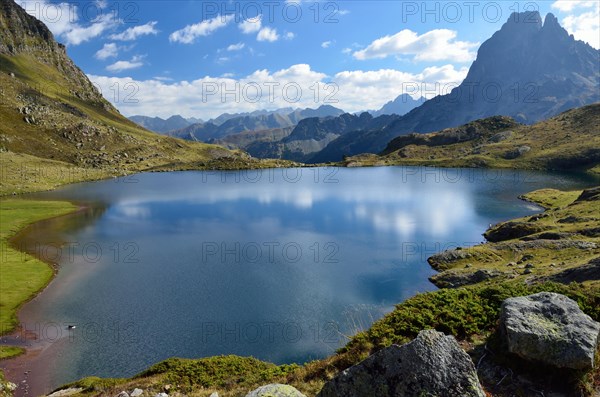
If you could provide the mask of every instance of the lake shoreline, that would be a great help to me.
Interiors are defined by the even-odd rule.
[[[90,206],[85,204],[71,201],[62,201],[74,207],[68,212],[33,221],[26,224],[12,235],[6,239],[9,247],[23,255],[33,258],[43,263],[52,271],[52,275],[47,282],[25,300],[21,301],[16,309],[17,323],[13,329],[9,330],[2,329],[0,336],[0,346],[13,346],[22,348],[26,350],[21,354],[1,360],[0,367],[7,378],[18,386],[14,396],[20,396],[28,394],[48,391],[49,367],[43,363],[51,362],[53,355],[49,353],[56,342],[44,341],[37,332],[22,327],[33,322],[23,314],[23,308],[51,286],[60,269],[59,265],[41,255],[40,251],[26,249],[24,244],[28,236],[36,226],[60,218],[74,216],[85,211]],[[32,205],[43,206],[45,201],[31,200]],[[32,372],[35,376],[29,377]],[[53,354],[59,354],[58,350]]]

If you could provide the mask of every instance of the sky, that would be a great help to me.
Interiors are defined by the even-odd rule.
[[[429,98],[449,91],[464,79],[480,45],[502,26],[514,11],[539,11],[543,17],[551,11],[568,32],[596,48],[600,48],[600,1],[429,1],[378,1],[366,0],[320,1],[298,0],[235,1],[165,0],[118,1],[100,0],[86,1],[16,0],[28,13],[43,21],[53,33],[58,41],[66,45],[68,54],[104,95],[126,116],[139,115],[166,117],[177,114],[206,120],[224,113],[235,113],[282,108],[315,108],[326,103],[349,112],[377,109],[404,92],[416,98],[422,95]]]

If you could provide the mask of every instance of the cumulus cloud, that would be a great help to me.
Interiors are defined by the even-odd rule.
[[[264,41],[273,42],[278,40],[279,36],[276,29],[267,27],[265,27],[261,29],[257,35],[257,40],[260,41]]]
[[[238,26],[242,33],[246,34],[250,34],[258,32],[261,29],[262,25],[262,15],[258,15],[258,16],[252,18],[246,19],[240,23],[239,24]]]
[[[105,43],[102,49],[98,50],[95,55],[95,58],[101,60],[105,60],[112,57],[116,57],[118,54],[118,48],[116,44],[114,43]]]
[[[66,39],[68,44],[77,45],[102,35],[106,31],[115,27],[122,22],[115,17],[116,13],[110,13],[106,14],[102,14],[93,19],[91,25],[84,27],[75,24],[69,31],[64,33],[63,35]]]
[[[98,15],[84,26],[79,19],[79,15],[77,3],[70,3],[66,2],[58,3],[53,3],[47,0],[25,0],[18,2],[27,13],[42,21],[52,32],[59,40],[64,40],[66,44],[74,46],[90,40],[99,36],[105,32],[118,26],[121,22],[117,17],[115,12],[109,11],[100,11]],[[101,3],[96,3],[99,10],[103,8]]]
[[[391,69],[368,71],[357,70],[340,72],[333,76],[314,70],[308,64],[297,64],[281,70],[271,71],[264,69],[257,70],[244,77],[235,78],[231,75],[224,75],[217,77],[208,76],[192,81],[170,81],[155,79],[139,81],[126,77],[88,76],[106,93],[111,93],[110,88],[114,83],[125,84],[129,83],[137,85],[136,103],[114,103],[125,115],[142,114],[164,117],[168,117],[174,114],[181,114],[185,117],[199,117],[208,119],[233,110],[240,112],[249,112],[261,109],[273,109],[285,107],[317,107],[323,104],[330,104],[350,112],[379,108],[402,93],[408,93],[416,98],[422,95],[430,97],[438,93],[445,93],[462,81],[467,74],[468,68],[457,69],[452,65],[426,68],[419,73],[409,73]]]
[[[224,27],[234,20],[235,16],[233,15],[228,15],[224,16],[217,16],[214,18],[202,21],[196,24],[188,25],[182,29],[175,31],[169,37],[170,42],[177,42],[185,44],[192,44],[198,37],[207,36]]]
[[[158,21],[153,21],[145,24],[133,27],[127,29],[123,32],[118,34],[114,34],[109,37],[113,40],[130,41],[136,40],[138,37],[146,35],[154,35],[158,34],[158,30],[155,27]]]
[[[361,60],[377,58],[385,58],[389,56],[412,56],[417,61],[442,61],[447,60],[457,62],[469,62],[475,59],[476,55],[475,50],[480,43],[475,43],[455,40],[457,36],[457,32],[452,30],[444,29],[437,29],[429,31],[421,35],[408,29],[405,29],[395,34],[382,37],[374,41],[364,49],[357,51],[353,54],[355,58]]]
[[[562,24],[567,31],[572,34],[578,40],[586,42],[596,49],[600,49],[600,2],[596,1],[556,1],[551,6],[556,9],[567,15],[562,20]]]
[[[295,34],[292,32],[286,32],[284,36],[284,39],[289,40],[293,40],[295,38]]]
[[[245,46],[245,44],[241,42],[240,43],[234,44],[229,45],[226,49],[228,51],[237,51],[242,50]]]
[[[107,70],[116,73],[128,70],[136,69],[143,66],[143,56],[135,56],[129,61],[118,61],[106,67]]]
[[[568,12],[572,11],[577,8],[591,8],[597,6],[598,4],[597,0],[560,0],[556,1],[552,4],[552,8],[557,9],[564,12]]]
[[[321,47],[324,48],[328,48],[334,43],[331,41],[325,41],[321,43]]]

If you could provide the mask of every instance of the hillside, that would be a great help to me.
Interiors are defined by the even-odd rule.
[[[122,116],[102,95],[67,55],[65,47],[57,42],[45,25],[28,14],[12,0],[6,0],[0,4],[0,117],[2,128],[0,134],[0,165],[3,170],[0,181],[0,195],[52,188],[61,184],[147,170],[213,167],[243,167],[266,166],[241,153],[229,151],[220,147],[164,137],[145,130]]]
[[[447,167],[476,167],[569,170],[592,170],[600,174],[600,103],[568,111],[552,118],[532,125],[523,125],[510,118],[498,116],[472,122],[456,128],[452,128],[429,134],[412,134],[398,137],[391,141],[381,155],[360,155],[346,158],[342,163],[348,166],[369,165],[425,165]]]
[[[571,109],[600,101],[600,69],[598,63],[600,51],[581,41],[577,41],[562,28],[553,14],[547,14],[544,23],[538,11],[512,14],[502,28],[480,46],[476,59],[463,82],[449,93],[430,99],[404,116],[379,129],[357,130],[339,137],[314,157],[313,162],[339,161],[345,156],[363,153],[377,153],[383,150],[389,141],[398,136],[413,132],[426,133],[462,125],[471,121],[497,115],[510,116],[520,123],[532,124]]]

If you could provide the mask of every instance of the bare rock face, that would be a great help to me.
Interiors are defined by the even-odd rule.
[[[324,386],[317,397],[397,397],[440,396],[482,397],[486,396],[479,383],[475,368],[470,358],[460,347],[454,338],[433,330],[427,330],[419,333],[417,338],[403,346],[393,345],[372,355],[360,363],[344,371]]]
[[[546,292],[542,292],[533,295],[506,299],[502,304],[500,327],[506,338],[509,351],[523,358],[543,363],[554,367],[586,370],[592,368],[594,364],[594,357],[600,332],[600,323],[593,321],[589,316],[582,312],[576,302],[563,295]]]

